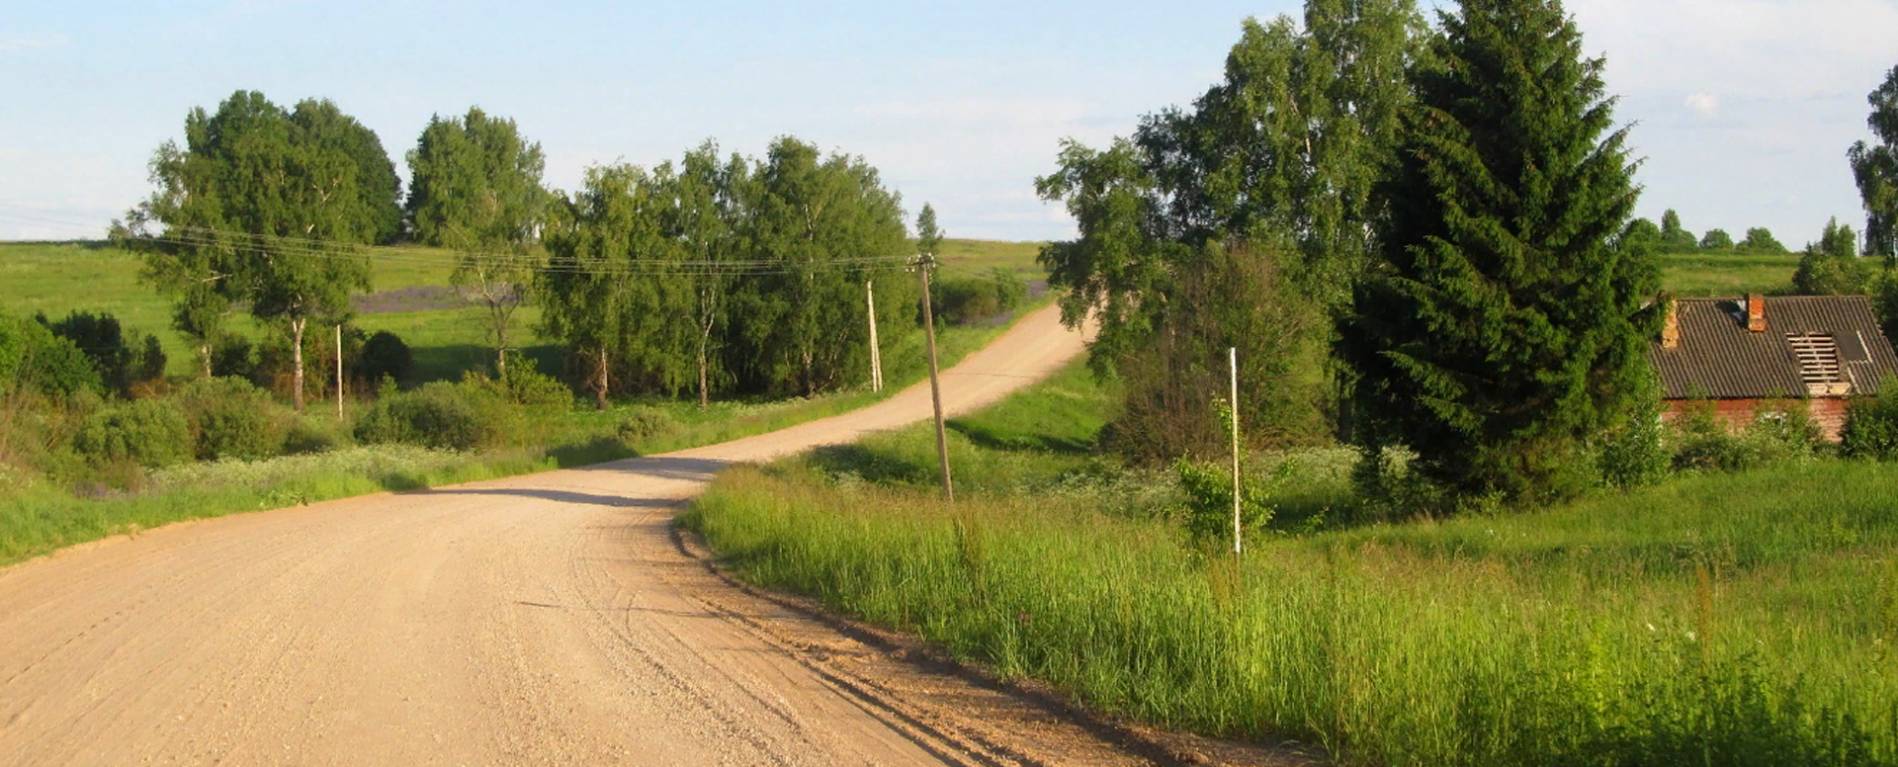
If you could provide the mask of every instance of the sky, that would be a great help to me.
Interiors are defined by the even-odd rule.
[[[233,2],[19,3],[0,17],[0,239],[92,238],[151,191],[146,164],[160,143],[180,139],[187,110],[215,105],[238,89],[256,89],[285,106],[307,97],[328,97],[378,133],[405,178],[404,156],[432,115],[462,114],[471,104],[514,119],[546,152],[548,185],[571,191],[591,164],[658,164],[709,138],[726,150],[758,156],[775,136],[788,134],[867,159],[913,213],[930,201],[950,236],[1018,240],[1069,238],[1075,227],[1060,206],[1037,199],[1033,179],[1050,171],[1062,138],[1098,144],[1131,132],[1142,115],[1189,102],[1217,80],[1244,18],[1299,13],[1297,2],[968,2],[913,5],[893,2],[373,3],[240,0]],[[1607,57],[1607,81],[1640,158],[1641,216],[1676,208],[1689,229],[1769,227],[1791,247],[1813,239],[1830,216],[1860,226],[1863,218],[1844,153],[1853,141],[1868,137],[1866,96],[1898,61],[1898,0],[1569,0],[1589,53]]]

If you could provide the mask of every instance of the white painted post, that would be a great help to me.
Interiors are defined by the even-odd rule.
[[[344,391],[342,338],[341,333],[342,327],[339,323],[335,328],[335,339],[336,367],[335,371],[337,416],[340,421],[344,418]]]
[[[1241,493],[1241,471],[1239,423],[1238,379],[1236,347],[1229,347],[1230,384],[1230,412],[1231,424],[1233,484],[1232,488],[1233,500],[1233,519],[1234,553],[1236,557],[1242,554]]]
[[[873,392],[880,392],[883,388],[883,379],[880,361],[880,350],[878,338],[876,312],[874,300],[873,280],[866,280],[866,304],[867,308],[872,386]]]

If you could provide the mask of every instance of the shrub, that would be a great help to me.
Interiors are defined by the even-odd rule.
[[[509,368],[506,375],[491,382],[500,396],[517,405],[535,412],[560,412],[571,408],[573,404],[573,392],[567,385],[552,377],[541,373],[529,360],[521,359]]]
[[[397,393],[379,400],[359,417],[354,432],[358,441],[369,444],[397,443],[466,451],[499,445],[518,432],[521,419],[517,408],[490,387],[473,381],[460,383],[434,382],[412,391]]]
[[[213,376],[224,378],[239,378],[250,381],[256,381],[258,368],[251,343],[241,336],[227,335],[217,340],[211,350],[211,372]]]
[[[934,309],[939,319],[947,324],[964,325],[996,318],[1016,309],[1026,299],[1027,287],[1017,275],[1004,269],[993,269],[986,278],[948,278],[932,283],[932,300],[935,304]]]
[[[162,377],[166,358],[156,338],[148,334],[134,346],[136,336],[128,336],[114,316],[108,313],[73,312],[55,323],[42,315],[35,318],[56,336],[70,340],[87,358],[106,388],[128,396],[135,386]]]
[[[1176,479],[1184,500],[1175,513],[1191,539],[1196,543],[1230,549],[1233,532],[1233,484],[1230,472],[1227,468],[1181,459],[1175,465]],[[1251,480],[1243,480],[1240,489],[1240,505],[1241,525],[1247,529],[1262,529],[1271,522],[1274,512],[1267,489]]]
[[[295,418],[290,424],[282,452],[287,455],[302,455],[323,453],[349,446],[351,441],[350,428],[334,417],[309,415]]]
[[[1841,452],[1846,456],[1884,461],[1898,460],[1898,396],[1857,399],[1850,405],[1842,432]],[[1887,379],[1880,391],[1897,392],[1898,382]]]
[[[1611,487],[1628,488],[1653,484],[1665,476],[1670,464],[1670,457],[1663,443],[1663,430],[1658,414],[1650,410],[1636,414],[1618,429],[1605,435],[1597,452],[1597,467],[1604,482]]]
[[[146,468],[158,468],[189,460],[192,455],[192,439],[190,425],[182,413],[167,404],[153,400],[140,400],[110,406],[96,412],[86,419],[72,441],[74,450],[95,465],[130,461]]]
[[[616,429],[619,439],[629,447],[635,447],[641,443],[674,430],[678,424],[671,414],[660,408],[648,406],[635,406],[629,410]]]
[[[58,396],[70,396],[81,391],[101,391],[101,379],[91,362],[71,340],[56,336],[41,322],[0,316],[0,392],[29,391]]]
[[[195,456],[203,460],[234,458],[253,460],[279,455],[284,446],[290,413],[267,394],[241,378],[222,377],[195,381],[179,390],[173,398],[190,423]]]
[[[1672,425],[1672,466],[1681,471],[1742,471],[1811,457],[1821,434],[1804,401],[1790,400],[1766,405],[1757,410],[1752,421],[1736,434],[1715,413],[1711,403],[1698,404]]]
[[[376,382],[386,378],[402,381],[410,380],[413,370],[413,355],[408,345],[398,336],[387,331],[378,331],[369,337],[363,344],[356,367],[358,379],[366,381]]]

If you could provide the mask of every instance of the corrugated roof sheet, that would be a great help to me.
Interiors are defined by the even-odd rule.
[[[1798,362],[1787,340],[1787,334],[1828,334],[1836,340],[1843,372],[1857,394],[1876,394],[1882,377],[1898,375],[1898,356],[1880,330],[1871,302],[1866,296],[1789,296],[1765,298],[1766,333],[1751,333],[1747,329],[1743,299],[1677,299],[1681,341],[1675,349],[1663,349],[1658,340],[1649,349],[1668,399],[1710,398],[1715,399],[1805,397],[1807,393]]]

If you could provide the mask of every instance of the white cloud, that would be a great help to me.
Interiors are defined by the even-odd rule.
[[[1686,107],[1700,116],[1710,118],[1714,116],[1719,112],[1720,104],[1719,98],[1715,95],[1703,92],[1696,92],[1688,96],[1684,102]]]

